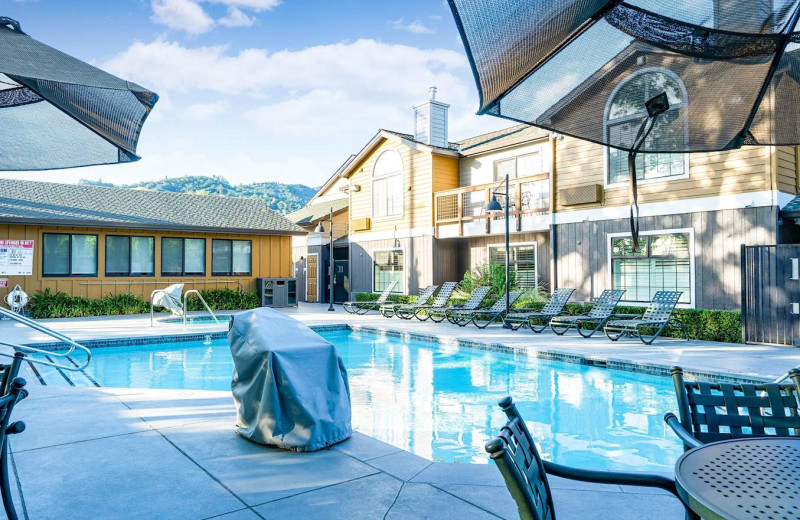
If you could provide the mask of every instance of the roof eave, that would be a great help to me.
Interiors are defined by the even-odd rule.
[[[0,217],[0,224],[30,225],[72,227],[84,227],[96,229],[124,229],[183,232],[199,232],[223,234],[275,235],[284,236],[301,236],[306,234],[303,229],[293,230],[260,229],[242,228],[223,228],[203,226],[194,226],[159,224],[137,224],[125,222],[104,222],[76,219],[49,219],[16,217],[12,218]]]

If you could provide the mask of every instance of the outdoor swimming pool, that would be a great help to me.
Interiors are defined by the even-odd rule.
[[[683,449],[662,421],[663,413],[675,409],[674,395],[669,378],[593,367],[495,351],[473,349],[344,330],[320,333],[338,348],[348,370],[353,406],[353,424],[356,430],[429,459],[452,462],[488,463],[483,446],[506,421],[496,402],[506,395],[513,395],[545,458],[565,464],[598,469],[609,469],[670,471]],[[230,390],[232,364],[226,338],[207,342],[185,342],[99,348],[93,350],[93,360],[85,372],[102,386],[111,387]]]

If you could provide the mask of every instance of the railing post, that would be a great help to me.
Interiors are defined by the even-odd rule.
[[[747,344],[747,293],[746,252],[746,248],[745,244],[741,244],[740,249],[741,291],[741,310],[742,340],[742,344]]]
[[[463,199],[467,192],[463,192],[457,194],[458,200],[457,204],[458,218],[458,236],[463,236],[463,217],[464,219],[463,210]]]
[[[486,212],[484,212],[485,218],[485,233],[490,235],[491,228],[490,224],[491,220],[490,215]],[[486,188],[484,198],[484,206],[490,202],[492,195],[492,188]],[[506,200],[506,205],[508,202]]]
[[[522,199],[521,196],[521,184],[519,180],[515,180],[515,205],[516,227],[516,231],[519,232],[521,231],[522,205],[521,204]]]

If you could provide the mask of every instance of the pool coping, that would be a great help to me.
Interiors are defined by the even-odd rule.
[[[519,344],[462,339],[452,336],[396,330],[392,328],[342,323],[340,324],[312,325],[308,327],[317,332],[347,330],[401,338],[407,340],[426,341],[445,345],[530,356],[543,359],[636,373],[669,377],[672,366],[648,362],[639,362],[611,357],[576,354]],[[228,331],[211,331],[207,332],[191,332],[163,335],[154,335],[81,340],[80,344],[92,349],[118,346],[122,344],[129,345],[140,345],[213,340],[227,338]],[[771,378],[744,375],[727,372],[687,368],[683,368],[684,375],[687,379],[711,382],[740,383],[759,383],[772,382]],[[68,349],[62,342],[31,342],[24,345],[59,351]]]

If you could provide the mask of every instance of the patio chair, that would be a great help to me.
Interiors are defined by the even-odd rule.
[[[650,346],[662,333],[669,326],[681,329],[688,340],[689,336],[685,327],[681,321],[672,315],[683,291],[657,291],[643,315],[616,315],[606,322],[604,329],[606,336],[614,342],[624,335],[637,337],[644,343]],[[656,329],[652,335],[648,335],[641,329]]]
[[[452,306],[436,309],[432,309],[428,311],[428,317],[433,321],[437,323],[444,321],[446,319],[455,325],[452,316],[452,312],[474,310],[479,308],[491,290],[491,286],[481,286],[473,290],[468,300],[461,305]]]
[[[800,370],[796,368],[790,370],[788,375],[792,382],[755,384],[711,383],[684,380],[682,368],[672,366],[671,371],[678,402],[678,416],[671,412],[664,415],[664,420],[682,441],[686,450],[711,442],[744,437],[781,436],[800,436]]]
[[[383,317],[390,318],[394,316],[399,316],[398,312],[402,309],[404,310],[411,309],[425,305],[439,286],[435,285],[432,285],[423,289],[416,300],[409,304],[383,304],[380,308],[380,312]]]
[[[472,323],[480,329],[484,329],[498,320],[502,320],[506,313],[506,300],[504,294],[489,308],[469,310],[454,310],[449,314],[452,318],[451,322],[462,327]],[[509,306],[513,305],[523,293],[522,291],[509,292]]]
[[[379,311],[381,306],[387,302],[388,298],[398,283],[396,280],[389,283],[381,293],[377,299],[373,301],[349,301],[344,303],[343,307],[347,313],[362,315],[372,311]]]
[[[406,319],[414,317],[421,321],[426,321],[430,316],[430,312],[434,310],[446,308],[446,305],[455,289],[457,286],[457,282],[445,282],[440,288],[438,293],[430,305],[425,305],[417,306],[412,310],[410,315],[406,314],[410,311],[402,310],[398,312],[399,317]]]
[[[552,319],[563,314],[567,302],[575,290],[574,288],[560,288],[555,290],[546,304],[542,309],[537,311],[523,310],[516,312],[510,313],[504,319],[504,325],[513,330],[517,330],[527,324],[534,333],[540,333],[546,328]],[[541,321],[545,323],[534,324]]]
[[[19,519],[14,506],[10,483],[8,445],[7,435],[18,434],[25,430],[25,425],[23,421],[10,422],[12,412],[16,404],[27,396],[28,392],[24,388],[26,383],[23,378],[17,377],[25,356],[18,352],[13,355],[11,364],[0,364],[2,397],[0,397],[0,491],[7,519],[14,520]]]
[[[678,497],[674,480],[670,477],[660,474],[636,473],[590,470],[565,466],[543,460],[540,456],[533,439],[524,421],[510,397],[505,397],[499,404],[509,420],[502,428],[498,437],[487,443],[485,448],[503,476],[507,487],[516,503],[520,518],[526,520],[554,520],[556,516],[551,492],[548,481],[548,474],[572,480],[604,484],[640,486],[661,488]],[[619,517],[624,519],[624,513],[620,512]]]
[[[608,289],[603,291],[594,304],[590,311],[576,316],[569,316],[567,315],[557,316],[550,320],[550,327],[553,332],[558,335],[563,335],[570,329],[575,329],[582,337],[587,338],[591,337],[594,333],[603,327],[612,316],[625,291],[626,290],[614,290]],[[582,325],[587,325],[591,328],[582,329]]]

